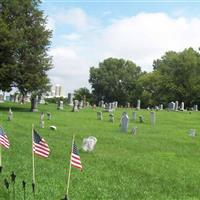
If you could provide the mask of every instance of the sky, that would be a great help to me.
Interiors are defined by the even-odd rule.
[[[131,60],[139,66],[144,71],[149,72],[153,70],[152,65],[154,60],[162,57],[166,51],[181,51],[192,46],[196,51],[200,46],[200,0],[187,1],[179,0],[163,0],[159,1],[153,0],[114,0],[56,0],[43,0],[40,9],[44,11],[44,15],[47,16],[47,28],[53,30],[53,36],[51,39],[51,46],[48,53],[53,57],[53,68],[49,72],[49,76],[53,85],[58,84],[62,85],[66,94],[82,87],[92,88],[88,82],[90,66],[98,67],[98,63],[109,57],[122,58]]]

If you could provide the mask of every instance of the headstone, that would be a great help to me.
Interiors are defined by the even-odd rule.
[[[177,100],[175,103],[175,111],[178,111],[179,107],[179,102]]]
[[[104,102],[102,99],[99,103],[99,107],[103,108]]]
[[[0,103],[3,103],[4,102],[4,98],[3,94],[0,94]]]
[[[198,105],[194,105],[194,106],[193,110],[196,111],[198,111]]]
[[[83,139],[82,148],[84,151],[89,152],[93,151],[97,142],[97,139],[95,137],[91,136],[87,138],[85,138]]]
[[[130,108],[130,103],[128,101],[127,106],[127,108]]]
[[[8,121],[11,121],[13,118],[13,113],[10,107],[8,114]]]
[[[163,110],[163,104],[160,104],[160,110]]]
[[[71,111],[76,112],[78,111],[78,100],[74,100],[73,106],[73,110]]]
[[[48,120],[51,120],[52,117],[50,112],[47,112],[47,116]]]
[[[181,106],[180,110],[183,111],[184,111],[184,102],[181,102]]]
[[[188,133],[190,135],[188,136],[195,137],[196,135],[196,130],[194,129],[190,129]]]
[[[126,112],[125,111],[122,115],[121,119],[120,123],[121,121],[120,126],[121,124],[121,131],[123,132],[127,132],[128,130],[129,117],[128,116]]]
[[[44,128],[44,112],[41,112],[40,117],[40,128]]]
[[[140,100],[137,100],[137,105],[136,109],[139,110],[140,110],[141,102]]]
[[[168,105],[168,110],[173,111],[175,110],[175,103],[174,102],[170,102]]]
[[[155,118],[155,112],[150,112],[150,118],[151,126],[154,126],[155,124],[156,119]]]
[[[111,112],[109,115],[109,121],[113,123],[114,123],[114,116]]]
[[[133,135],[136,135],[137,133],[137,127],[133,127],[131,131],[132,136]]]
[[[144,123],[144,118],[141,114],[139,117],[139,121],[140,123]]]
[[[132,118],[135,123],[136,121],[136,114],[135,110],[132,114]]]
[[[103,120],[103,117],[102,112],[97,112],[97,120]]]
[[[150,110],[150,107],[148,105],[147,110]]]
[[[72,93],[68,93],[68,104],[71,106],[73,106],[73,94]]]
[[[31,100],[31,108],[32,112],[37,112],[38,110],[38,97],[36,96],[37,97],[32,97]]]
[[[63,101],[59,100],[58,99],[57,106],[58,111],[59,110],[63,110]]]
[[[158,111],[159,111],[159,107],[157,106],[155,106],[155,110]]]

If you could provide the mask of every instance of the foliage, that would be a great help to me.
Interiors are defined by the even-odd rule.
[[[90,77],[89,81],[92,85],[93,93],[95,97],[97,102],[103,99],[103,100],[107,102],[118,101],[119,104],[124,105],[128,102],[134,102],[135,99],[136,101],[136,89],[137,81],[139,77],[142,73],[140,67],[131,61],[122,59],[113,58],[109,58],[100,63],[98,68],[92,67],[90,69]]]
[[[0,32],[0,37],[4,39],[0,41],[0,49],[4,50],[0,55],[0,79],[0,89],[4,90],[9,90],[13,87],[17,87],[22,95],[25,95],[29,92],[37,92],[41,93],[41,91],[48,90],[49,78],[48,80],[47,72],[51,67],[51,59],[47,53],[50,43],[51,31],[46,29],[46,19],[43,14],[43,12],[38,9],[40,2],[39,0],[27,0],[23,1],[17,0],[9,1],[5,0],[1,2],[0,23],[3,27]]]
[[[85,98],[87,99],[85,100],[91,103],[93,103],[94,99],[93,101],[93,96],[89,90],[90,89],[88,89],[85,87],[81,88],[80,88],[74,91],[74,99],[81,101],[82,100]]]

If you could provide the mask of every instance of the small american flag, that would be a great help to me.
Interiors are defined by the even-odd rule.
[[[10,144],[9,143],[8,137],[7,136],[3,130],[2,126],[1,128],[0,126],[0,144],[7,149],[9,149]]]
[[[50,150],[48,145],[44,139],[38,134],[36,130],[33,130],[33,152],[35,152],[35,154],[39,155],[39,156],[47,158],[49,155]]]
[[[80,160],[80,156],[79,156],[77,147],[75,143],[76,142],[74,142],[71,155],[71,166],[76,167],[74,168],[78,168],[82,170],[82,165]]]

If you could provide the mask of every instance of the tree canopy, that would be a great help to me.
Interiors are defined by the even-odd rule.
[[[44,88],[48,89],[49,80],[47,75],[47,71],[51,68],[51,58],[48,56],[47,51],[50,45],[51,31],[46,29],[46,19],[42,12],[39,9],[40,0],[26,0],[22,1],[18,0],[9,1],[7,0],[3,0],[0,4],[0,50],[0,89],[4,91],[10,91],[12,87],[17,87],[23,95],[27,94],[28,92],[32,92],[36,93],[38,91],[44,90]]]

